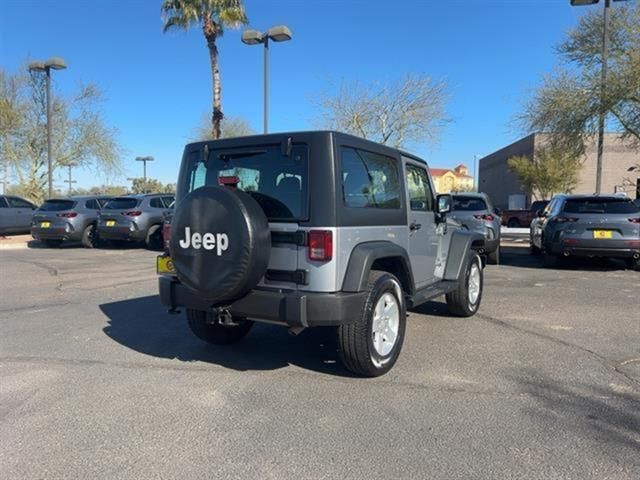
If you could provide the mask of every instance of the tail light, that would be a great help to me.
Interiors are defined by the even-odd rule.
[[[493,215],[489,214],[484,214],[480,215],[474,215],[475,218],[487,221],[493,221],[495,217]]]
[[[555,223],[562,223],[575,222],[579,220],[577,218],[565,217],[557,217],[552,221]]]
[[[634,224],[640,224],[640,217],[636,217],[638,218],[629,218],[628,221]]]
[[[136,217],[141,215],[143,213],[140,211],[130,211],[126,212],[123,212],[123,215],[132,217]]]
[[[67,218],[73,218],[77,216],[77,212],[67,212],[63,213],[58,213],[57,215],[58,217]]]
[[[169,247],[171,232],[171,223],[167,221],[166,220],[163,224],[162,229],[162,236],[164,244],[164,248],[165,252],[169,252]]]
[[[308,256],[309,260],[318,261],[330,261],[332,258],[333,243],[332,232],[323,230],[313,230],[308,232]]]

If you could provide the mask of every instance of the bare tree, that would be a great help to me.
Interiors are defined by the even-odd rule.
[[[325,128],[336,129],[384,144],[399,147],[416,142],[436,143],[443,129],[449,121],[446,114],[446,104],[449,97],[448,87],[445,81],[437,81],[428,76],[420,75],[408,75],[402,79],[383,84],[364,85],[358,82],[342,83],[335,94],[322,94],[318,101],[321,112],[320,122]]]
[[[243,117],[225,116],[224,121],[221,125],[220,134],[220,138],[228,138],[253,135],[257,133]],[[196,129],[193,139],[194,141],[215,139],[215,135],[212,133],[209,120],[207,116],[203,116],[200,124]]]

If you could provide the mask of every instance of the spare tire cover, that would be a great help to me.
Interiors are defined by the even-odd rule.
[[[212,302],[212,305],[233,301],[243,296],[257,284],[267,269],[271,247],[270,230],[266,216],[256,201],[248,193],[217,186],[205,186],[195,190],[182,199],[177,206],[171,225],[170,251],[178,278],[201,297]]]

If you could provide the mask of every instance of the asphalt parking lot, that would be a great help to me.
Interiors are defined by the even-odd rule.
[[[228,348],[206,346],[190,334],[183,315],[170,315],[157,303],[153,253],[141,249],[87,250],[72,247],[58,250],[36,249],[0,250],[1,280],[0,333],[0,477],[10,479],[138,478],[262,478],[285,479],[317,478],[544,479],[640,479],[640,275],[617,263],[579,262],[557,270],[545,270],[523,247],[505,249],[502,266],[487,266],[481,313],[470,319],[449,318],[442,302],[431,302],[410,315],[405,346],[397,366],[387,375],[376,380],[352,378],[339,364],[331,330],[309,330],[294,338],[283,328],[258,325],[239,346]]]

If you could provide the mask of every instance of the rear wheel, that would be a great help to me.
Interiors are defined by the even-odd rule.
[[[541,254],[541,250],[536,246],[532,243],[530,243],[530,253],[535,256],[539,256]]]
[[[555,268],[559,266],[561,259],[558,255],[553,254],[549,252],[546,249],[542,251],[542,257],[543,263],[546,268]]]
[[[516,218],[512,218],[508,220],[507,225],[510,228],[519,228],[520,226],[520,221]]]
[[[163,240],[162,237],[162,229],[161,225],[154,225],[149,228],[145,241],[145,246],[150,250],[158,250],[162,249]]]
[[[399,357],[403,342],[406,325],[406,308],[400,283],[394,275],[386,272],[372,271],[369,276],[367,295],[361,311],[354,323],[338,326],[338,337],[339,353],[342,361],[346,368],[357,375],[372,377],[383,375],[391,369]]]
[[[96,224],[91,224],[85,228],[82,238],[82,245],[86,248],[94,248],[98,245]]]
[[[488,263],[494,265],[499,265],[500,261],[500,247],[499,244],[496,248],[496,250],[492,252],[487,255],[488,259]]]
[[[474,315],[477,311],[480,305],[483,291],[483,272],[479,256],[475,255],[468,264],[462,281],[460,281],[456,290],[446,294],[446,302],[450,312],[461,317],[469,317]]]
[[[636,271],[640,271],[640,257],[638,258],[634,258],[628,259],[627,264],[629,268]]]
[[[216,315],[212,312],[206,312],[198,310],[187,309],[187,318],[189,327],[196,337],[208,343],[216,345],[227,345],[236,343],[246,336],[252,327],[254,322],[240,317],[233,317],[233,322],[238,325],[226,325],[219,323]]]

